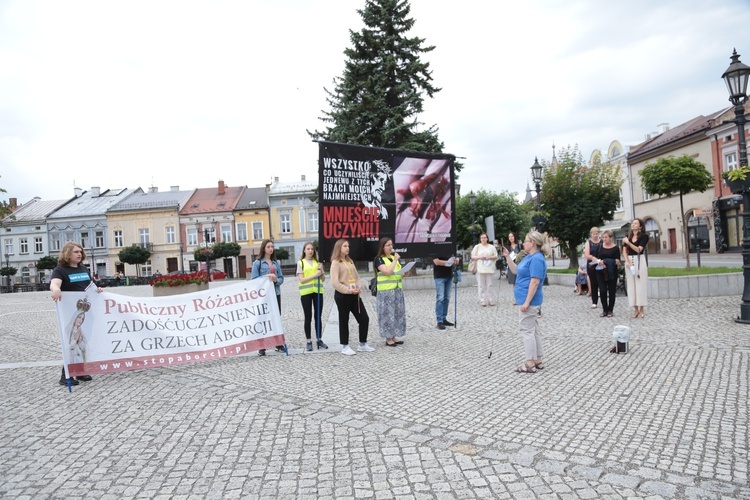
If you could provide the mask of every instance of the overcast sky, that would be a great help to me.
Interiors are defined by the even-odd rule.
[[[229,185],[263,186],[277,176],[282,182],[317,177],[317,148],[305,131],[320,128],[320,110],[326,107],[324,90],[342,70],[350,29],[359,30],[363,24],[355,9],[364,7],[364,0],[120,1],[0,0],[0,186],[8,191],[0,199],[64,199],[73,195],[74,187],[128,188],[156,186],[163,191],[176,184],[182,189],[213,186],[221,179]],[[438,125],[446,152],[465,158],[459,181],[462,193],[482,189],[525,193],[534,157],[549,159],[553,142],[559,148],[577,143],[586,159],[595,147],[605,151],[612,140],[635,145],[664,121],[673,126],[729,106],[722,78],[734,46],[750,66],[750,0],[729,0],[719,3],[689,0],[606,2],[593,0],[506,2],[494,0],[411,0],[414,35],[437,47],[427,56],[439,94],[427,100],[421,122]]]

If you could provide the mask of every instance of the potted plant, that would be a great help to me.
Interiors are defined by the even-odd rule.
[[[208,289],[208,276],[206,271],[197,271],[199,272],[170,274],[157,277],[150,281],[150,285],[152,286],[153,296],[162,296],[189,293]]]
[[[750,184],[748,181],[748,176],[750,173],[750,168],[746,165],[722,173],[722,177],[724,178],[727,185],[733,193],[742,193],[750,189]]]

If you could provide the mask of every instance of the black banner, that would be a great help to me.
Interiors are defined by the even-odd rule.
[[[455,254],[454,155],[448,155],[367,147],[328,142],[319,142],[319,192],[318,201],[320,212],[319,251],[321,260],[329,262],[335,241],[342,238],[350,241],[350,258],[361,261],[374,259],[379,238],[386,236],[393,238],[395,252],[405,259],[426,258],[437,255],[446,257]]]

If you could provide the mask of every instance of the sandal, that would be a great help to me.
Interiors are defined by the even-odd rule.
[[[535,366],[537,370],[541,370],[544,369],[544,363],[542,362],[538,363],[536,363]]]
[[[525,363],[523,363],[517,367],[515,371],[519,373],[536,373],[537,369],[536,366],[530,366]]]
[[[613,313],[608,313],[607,316],[608,318],[612,318],[613,317]]]
[[[605,318],[607,315],[607,313],[603,313],[598,317]]]

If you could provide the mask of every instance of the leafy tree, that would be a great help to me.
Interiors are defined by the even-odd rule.
[[[592,226],[599,226],[611,219],[619,201],[619,189],[622,183],[621,173],[618,166],[598,163],[588,166],[584,164],[581,154],[577,146],[571,148],[570,146],[560,151],[558,160],[550,164],[543,161],[544,173],[540,196],[543,213],[548,217],[544,228],[550,236],[557,238],[562,248],[570,259],[570,269],[578,268],[578,246],[584,242]]]
[[[125,248],[118,253],[119,260],[125,264],[136,265],[137,269],[137,275],[140,276],[140,266],[148,261],[152,253],[147,249],[135,244],[131,246]]]
[[[14,276],[17,272],[17,268],[10,266],[6,267],[4,267],[0,268],[0,276],[8,277],[5,281],[9,282],[9,277]]]
[[[2,226],[2,219],[3,219],[12,212],[10,206],[6,201],[2,200],[1,202],[0,200],[0,226]],[[8,192],[4,189],[0,188],[0,193],[4,193]]]
[[[36,268],[39,270],[43,270],[54,269],[57,265],[57,259],[50,256],[46,256],[39,259],[36,263]]]
[[[290,256],[288,251],[286,248],[276,247],[275,249],[275,253],[278,260],[281,261],[289,259]]]
[[[421,56],[434,50],[435,46],[424,46],[425,39],[406,35],[416,23],[409,17],[410,7],[408,0],[366,0],[364,9],[357,10],[366,26],[359,32],[350,31],[352,47],[345,49],[346,62],[342,76],[334,78],[334,91],[325,90],[330,111],[323,111],[322,121],[329,124],[325,130],[308,132],[312,138],[345,143],[428,152],[443,152],[444,144],[438,139],[438,130],[435,124],[425,129],[417,117],[423,110],[424,96],[432,97],[441,90],[433,85],[429,63],[422,61]],[[461,164],[455,163],[456,170],[460,170]]]
[[[660,158],[654,163],[648,163],[639,173],[644,188],[648,194],[670,197],[679,193],[680,203],[680,213],[682,214],[683,236],[687,267],[690,268],[690,259],[687,242],[687,223],[683,203],[683,195],[695,191],[705,192],[714,182],[712,175],[706,168],[704,164],[686,155],[679,157],[672,156],[665,158]]]
[[[236,257],[240,255],[241,249],[240,245],[234,242],[221,242],[213,245],[212,249],[214,258],[232,257]]]
[[[495,233],[497,240],[505,240],[508,233],[512,231],[521,234],[529,229],[529,217],[526,208],[516,200],[515,194],[504,191],[498,194],[485,190],[480,190],[476,195],[475,204],[473,208],[474,217],[472,220],[472,209],[469,196],[461,196],[457,201],[457,213],[456,217],[457,229],[457,245],[462,248],[471,248],[473,241],[472,228],[477,235],[485,231],[484,218],[494,215]]]

